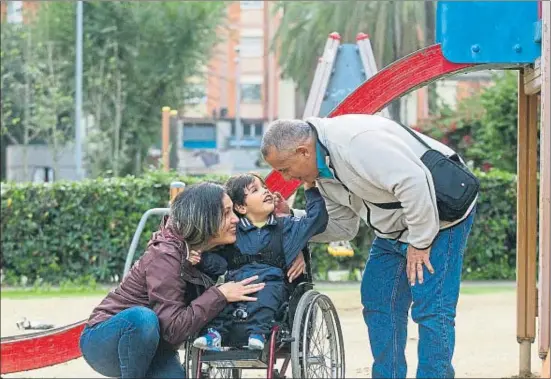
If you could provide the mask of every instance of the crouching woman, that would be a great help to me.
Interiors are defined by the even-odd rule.
[[[170,213],[149,242],[145,254],[137,261],[118,287],[109,293],[103,301],[94,309],[80,338],[80,346],[84,359],[96,372],[108,377],[131,378],[185,378],[185,373],[180,363],[177,348],[188,338],[200,330],[231,302],[256,300],[249,296],[263,288],[264,284],[253,284],[255,276],[239,282],[230,282],[216,287],[209,277],[195,267],[186,259],[190,250],[207,251],[218,245],[235,243],[238,219],[233,212],[233,204],[221,186],[213,183],[203,183],[189,188],[176,197],[171,206]]]

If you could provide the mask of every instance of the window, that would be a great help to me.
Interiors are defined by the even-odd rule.
[[[243,9],[262,9],[263,7],[263,1],[259,0],[261,1],[240,1],[240,8]]]
[[[241,37],[240,43],[239,48],[240,46],[240,57],[262,57],[264,52],[263,49],[264,48],[263,37]]]
[[[23,2],[21,1],[8,1],[7,4],[7,22],[10,23],[22,23],[23,19],[23,14],[22,10],[23,6]]]
[[[241,92],[241,102],[246,103],[260,103],[262,98],[261,89],[261,84],[240,84]]]
[[[184,124],[183,129],[183,147],[193,149],[216,148],[216,126],[213,124],[202,123],[196,124]]]
[[[245,121],[244,123],[243,121],[243,133],[244,137],[261,137],[262,135],[262,123],[250,123]]]
[[[203,84],[195,83],[190,83],[186,86],[188,86],[188,91],[187,95],[186,104],[191,104],[195,105],[200,104],[205,104],[207,101],[205,86]]]

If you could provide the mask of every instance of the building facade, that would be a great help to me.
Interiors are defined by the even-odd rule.
[[[180,110],[182,128],[181,133],[180,169],[189,173],[196,173],[208,170],[229,173],[253,170],[263,170],[258,151],[263,133],[270,121],[279,118],[292,118],[296,116],[295,89],[292,81],[282,79],[277,54],[271,48],[271,41],[279,23],[280,15],[273,15],[274,3],[261,1],[237,1],[227,3],[226,13],[227,17],[224,25],[219,27],[217,32],[220,42],[213,50],[212,57],[204,68],[202,76],[190,80],[199,95],[183,106]],[[205,160],[205,156],[218,158]],[[205,161],[211,163],[207,168]]]

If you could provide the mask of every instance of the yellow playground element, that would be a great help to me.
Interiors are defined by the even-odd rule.
[[[328,247],[327,250],[330,255],[338,257],[350,257],[354,255],[354,251],[349,241],[340,241],[336,242],[331,242]]]

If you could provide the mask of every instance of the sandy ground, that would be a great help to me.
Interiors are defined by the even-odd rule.
[[[518,345],[516,341],[516,304],[515,291],[511,290],[487,294],[465,294],[461,295],[456,322],[457,334],[454,361],[457,378],[507,378],[518,374]],[[59,325],[64,325],[87,317],[94,306],[100,301],[102,297],[89,297],[73,298],[58,298],[19,300],[1,299],[1,337],[8,336],[20,333],[15,324],[23,317],[33,320],[40,320]],[[326,291],[337,307],[343,330],[345,343],[347,378],[369,378],[372,361],[366,329],[362,316],[358,286],[348,286],[339,289]],[[9,378],[101,378],[81,358],[61,365],[27,372],[10,374],[2,377]],[[410,321],[408,335],[407,354],[409,366],[408,377],[414,378],[417,364],[416,352],[418,335],[416,325]],[[532,368],[537,373],[541,368],[541,362],[537,354],[537,342],[532,347]],[[262,377],[263,372],[257,372],[253,376]]]

